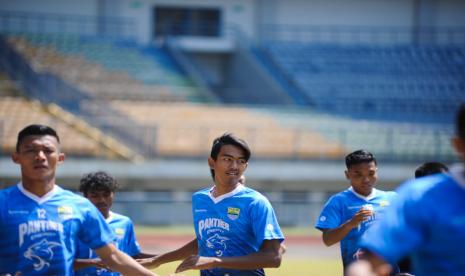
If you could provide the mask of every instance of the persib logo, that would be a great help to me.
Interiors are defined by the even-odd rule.
[[[63,206],[59,206],[57,209],[58,214],[61,219],[67,219],[71,218],[73,214],[73,210],[72,207],[65,205],[61,205]]]
[[[239,208],[229,207],[228,208],[227,215],[229,219],[234,220],[235,220],[239,217],[240,213],[240,209]]]
[[[124,236],[125,232],[126,231],[122,228],[115,228],[114,231],[117,236]]]

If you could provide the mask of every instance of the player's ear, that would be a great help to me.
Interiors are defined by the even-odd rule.
[[[59,153],[58,160],[58,164],[60,164],[64,162],[65,158],[65,154],[63,153]]]
[[[11,155],[12,160],[14,163],[19,164],[19,157],[17,152],[15,152],[17,151],[13,152],[12,157]]]
[[[457,136],[456,136],[452,138],[451,142],[458,154],[465,160],[465,141],[459,137]]]
[[[208,160],[208,164],[210,168],[210,169],[214,169],[215,160],[212,159],[214,158],[209,157]]]
[[[350,180],[349,174],[348,170],[345,170],[344,172],[347,180]]]

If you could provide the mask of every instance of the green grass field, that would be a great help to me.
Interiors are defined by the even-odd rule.
[[[319,260],[313,259],[314,260],[300,259],[287,259],[285,258],[280,268],[274,269],[266,269],[266,276],[303,276],[307,275],[318,276],[338,276],[342,275],[342,267],[340,259],[330,260],[323,259]],[[160,276],[170,275],[199,276],[199,271],[189,271],[177,274],[174,274],[175,269],[180,262],[173,262],[159,267],[159,268],[152,270]]]
[[[266,276],[303,276],[307,275],[318,276],[337,276],[342,275],[342,265],[340,259],[338,258],[331,259],[294,257],[284,255],[283,261],[280,268],[274,269],[266,269]],[[194,236],[192,226],[160,227],[136,226],[136,234],[170,235],[190,235]],[[163,265],[153,270],[153,271],[162,276],[170,275],[199,276],[199,271],[189,271],[177,274],[173,274],[180,262],[175,262]],[[310,227],[306,228],[283,228],[284,236],[301,235],[319,235],[319,232]]]

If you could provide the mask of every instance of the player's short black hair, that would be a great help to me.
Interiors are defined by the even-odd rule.
[[[56,131],[52,128],[48,126],[44,125],[37,124],[33,124],[27,126],[21,130],[18,134],[16,146],[16,152],[19,152],[19,149],[21,144],[26,137],[38,135],[39,136],[44,136],[49,135],[55,137],[59,144],[60,140],[58,135]]]
[[[456,119],[456,133],[458,137],[465,141],[465,103],[462,103],[459,108]]]
[[[101,171],[90,173],[83,176],[80,181],[79,191],[83,193],[85,197],[89,193],[93,191],[97,191],[114,192],[119,188],[117,181],[111,176],[105,172]]]
[[[377,166],[377,162],[373,154],[365,150],[361,149],[348,154],[345,158],[345,161],[347,169],[348,169],[352,166],[357,164],[374,162]]]
[[[419,166],[415,171],[415,178],[417,178],[429,175],[440,173],[448,172],[449,170],[447,166],[442,163],[438,162],[427,162]]]
[[[247,162],[250,159],[251,155],[251,151],[248,145],[243,139],[239,138],[232,133],[226,132],[221,136],[214,139],[211,150],[210,157],[214,160],[216,160],[221,149],[223,145],[233,145],[238,147],[242,149],[244,153],[244,157]],[[211,169],[211,174],[214,179],[214,171],[215,170]]]

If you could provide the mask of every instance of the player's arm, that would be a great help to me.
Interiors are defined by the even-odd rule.
[[[245,256],[229,257],[203,257],[195,255],[190,256],[181,263],[176,270],[176,273],[191,269],[207,269],[215,267],[245,270],[264,268],[279,267],[281,263],[283,253],[285,252],[285,248],[280,241],[281,240],[265,240],[262,245],[259,251]]]
[[[76,271],[85,268],[92,267],[107,268],[102,262],[102,260],[97,258],[93,258],[95,259],[75,259],[73,263],[73,269]]]
[[[155,268],[163,264],[179,260],[183,260],[192,255],[198,255],[198,246],[196,238],[183,246],[175,250],[162,254],[156,256],[150,259],[146,259],[140,262],[144,267]]]
[[[361,208],[351,219],[341,224],[339,227],[330,229],[322,229],[323,232],[322,237],[323,241],[326,246],[330,246],[339,242],[354,228],[358,227],[362,222],[372,215],[372,211],[367,209]]]
[[[387,276],[391,274],[392,267],[379,256],[367,250],[363,255],[362,259],[352,263],[348,268],[346,272],[346,276]],[[411,274],[400,273],[395,275],[402,276],[409,275]]]
[[[157,254],[153,254],[141,252],[140,253],[133,256],[132,257],[132,258],[137,259],[139,259],[152,258],[157,256]]]
[[[154,275],[154,274],[142,266],[129,256],[122,252],[117,249],[114,245],[110,243],[95,250],[98,256],[102,259],[103,263],[107,265],[110,269],[121,273],[124,275]]]

